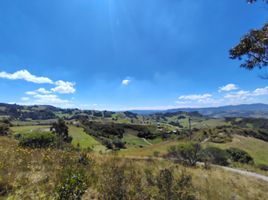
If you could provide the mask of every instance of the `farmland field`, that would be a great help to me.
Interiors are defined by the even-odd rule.
[[[69,134],[73,137],[72,144],[75,147],[79,146],[82,149],[92,148],[95,151],[105,151],[106,148],[99,142],[91,136],[85,133],[82,127],[69,126]],[[49,131],[50,126],[41,126],[36,125],[32,126],[15,126],[11,127],[12,133],[16,135],[17,134],[25,134],[36,131],[45,132]]]

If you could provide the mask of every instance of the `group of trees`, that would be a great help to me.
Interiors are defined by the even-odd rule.
[[[156,126],[146,125],[127,124],[113,123],[105,123],[93,121],[90,121],[86,119],[85,119],[81,121],[85,130],[85,132],[96,137],[97,138],[109,149],[120,149],[125,148],[125,144],[122,140],[124,135],[130,131],[132,133],[130,134],[136,133],[138,137],[143,138],[149,139],[153,139],[160,135],[160,132],[158,131]]]
[[[72,139],[72,138],[68,133],[68,127],[63,119],[57,119],[59,120],[51,125],[50,131],[52,132],[48,132],[36,131],[21,135],[17,138],[20,140],[19,145],[25,147],[37,148],[52,147],[61,147],[66,143],[71,143]]]
[[[204,162],[205,164],[209,163],[226,166],[227,165],[231,162],[237,162],[247,164],[253,164],[254,162],[253,158],[245,151],[237,148],[230,148],[225,150],[215,147],[211,147],[201,148],[201,146],[199,143],[189,142],[187,143],[182,143],[179,145],[170,147],[169,151],[166,157],[173,159],[185,165],[190,166],[195,166],[198,161]]]

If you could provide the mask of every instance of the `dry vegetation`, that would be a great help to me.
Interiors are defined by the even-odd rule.
[[[67,150],[47,149],[31,149],[18,147],[16,140],[4,136],[0,138],[0,150],[1,154],[0,161],[0,194],[3,194],[2,199],[8,198],[9,199],[53,199],[56,195],[56,189],[61,179],[62,173],[67,169],[79,169],[85,171],[87,179],[87,188],[86,192],[83,196],[84,199],[118,199],[115,197],[108,198],[107,194],[111,195],[123,192],[124,196],[120,199],[161,199],[160,191],[158,186],[148,182],[148,173],[153,175],[151,177],[154,181],[158,180],[159,174],[163,169],[168,169],[173,172],[174,180],[181,180],[181,177],[191,175],[193,185],[182,189],[200,199],[251,199],[268,199],[267,189],[268,183],[217,169],[206,170],[201,168],[185,168],[179,165],[166,161],[136,161],[125,158],[115,158],[115,155],[102,155],[91,153],[87,155],[87,163],[79,162],[82,153],[71,149]]]

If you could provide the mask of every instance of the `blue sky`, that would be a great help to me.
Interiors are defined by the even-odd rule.
[[[240,37],[253,28],[261,27],[268,18],[268,9],[262,2],[250,6],[243,0],[226,0],[222,1],[206,0],[59,0],[23,0],[1,0],[0,5],[0,102],[14,102],[22,104],[47,104],[63,107],[77,107],[87,109],[107,109],[111,110],[138,109],[159,109],[179,107],[200,107],[259,102],[268,103],[268,80],[259,79],[258,74],[265,73],[265,70],[248,71],[239,67],[240,62],[228,59],[228,50],[238,43]]]

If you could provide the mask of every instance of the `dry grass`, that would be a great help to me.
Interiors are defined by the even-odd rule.
[[[79,153],[73,150],[67,151],[52,149],[24,149],[17,146],[17,141],[6,137],[0,137],[0,183],[3,182],[12,186],[12,192],[8,194],[9,199],[53,199],[54,195],[54,189],[58,181],[61,171],[68,166],[76,167]],[[206,170],[199,168],[186,168],[167,161],[135,161],[125,158],[121,158],[119,162],[126,162],[129,166],[142,170],[149,169],[156,172],[164,168],[173,168],[176,176],[185,171],[192,175],[196,196],[201,200],[241,199],[250,200],[254,199],[258,200],[268,199],[268,192],[267,194],[268,183],[260,181],[256,179],[246,177],[230,172],[226,172],[220,169]],[[97,181],[104,174],[100,173],[105,169],[107,162],[113,159],[113,155],[109,155],[89,154],[94,161],[94,165],[83,166],[89,175],[92,183]],[[88,191],[87,196],[92,190],[97,197],[98,191],[97,185],[92,184]]]

